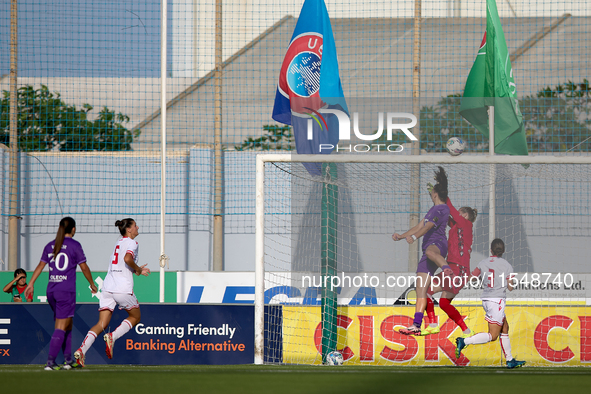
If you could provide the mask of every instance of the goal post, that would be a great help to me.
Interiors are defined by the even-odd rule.
[[[447,337],[410,339],[399,337],[397,331],[414,311],[412,272],[408,272],[408,252],[391,240],[392,233],[407,231],[411,209],[408,205],[413,191],[409,181],[412,167],[420,166],[419,216],[423,217],[432,204],[425,191],[426,183],[433,180],[434,169],[443,166],[449,177],[449,196],[456,207],[469,206],[478,209],[471,263],[471,269],[489,252],[489,223],[497,223],[495,236],[504,238],[507,248],[507,258],[518,274],[520,286],[508,296],[508,316],[515,338],[513,348],[527,353],[532,365],[547,365],[591,362],[591,337],[591,319],[577,317],[575,310],[590,306],[591,269],[583,263],[591,251],[590,194],[591,156],[537,156],[443,155],[362,154],[306,155],[271,153],[256,155],[255,259],[255,364],[272,363],[322,364],[328,350],[337,349],[343,353],[346,363],[381,365],[421,365],[436,362],[459,365],[489,365],[490,360],[483,348],[498,350],[498,343],[471,347],[466,359],[458,360],[451,353],[452,340],[457,334],[455,324],[441,311],[437,311],[439,322]],[[481,329],[480,289],[470,287],[462,290],[454,302],[473,330]],[[552,343],[550,331],[572,320],[569,331],[582,344],[569,360],[565,348]],[[322,163],[326,176],[311,175],[301,163]],[[271,306],[279,306],[282,313],[278,319],[276,309],[267,317],[266,310]],[[495,218],[489,217],[492,200],[498,205]],[[491,200],[489,190],[497,190]],[[572,316],[559,308],[574,312]]]

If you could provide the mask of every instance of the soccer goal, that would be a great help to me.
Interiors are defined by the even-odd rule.
[[[458,359],[455,355],[455,338],[462,334],[458,326],[436,305],[436,311],[440,332],[434,335],[413,337],[400,334],[398,329],[411,325],[415,310],[415,271],[422,252],[419,244],[392,240],[392,233],[406,231],[419,221],[433,204],[426,189],[439,165],[447,172],[449,197],[456,208],[468,206],[479,210],[473,231],[471,269],[489,254],[491,239],[502,238],[506,246],[505,258],[517,273],[515,290],[507,293],[507,315],[513,354],[531,365],[591,365],[591,270],[588,259],[591,254],[591,156],[557,156],[421,155],[383,154],[339,154],[323,155],[259,154],[256,163],[256,276],[255,303],[255,363],[325,364],[328,353],[338,350],[343,356],[345,365],[505,365],[499,341],[467,347]],[[488,332],[481,304],[479,282],[469,283],[452,302],[473,332]]]

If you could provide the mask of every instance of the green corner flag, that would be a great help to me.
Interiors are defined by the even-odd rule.
[[[467,80],[460,108],[460,114],[486,137],[489,137],[487,106],[495,106],[494,122],[495,126],[495,153],[514,155],[528,155],[527,143],[523,127],[522,115],[518,104],[516,85],[514,81],[511,63],[496,5],[495,0],[487,0],[487,27],[478,53]]]

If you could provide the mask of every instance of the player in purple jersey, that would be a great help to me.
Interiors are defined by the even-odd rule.
[[[415,314],[413,324],[405,329],[401,329],[400,333],[407,335],[420,335],[424,312],[427,305],[427,291],[431,282],[431,277],[438,268],[442,268],[445,275],[451,276],[453,272],[445,260],[447,253],[446,227],[449,219],[450,211],[446,203],[448,192],[448,180],[444,169],[440,165],[435,174],[436,185],[428,189],[432,200],[434,204],[423,219],[414,227],[402,234],[395,233],[392,237],[395,242],[404,239],[410,244],[414,243],[418,238],[423,237],[422,249],[423,253],[417,267],[417,275],[418,279],[416,284],[417,298]]]
[[[73,218],[65,217],[60,221],[55,240],[51,241],[45,246],[40,260],[25,291],[25,296],[32,295],[34,290],[34,283],[41,273],[46,265],[49,264],[49,277],[47,291],[47,299],[54,313],[55,329],[50,342],[47,365],[46,363],[45,370],[70,369],[77,366],[73,361],[71,351],[72,328],[76,302],[76,267],[79,266],[90,285],[91,293],[97,293],[97,288],[93,281],[91,272],[86,263],[86,259],[81,244],[72,238],[76,232],[76,224]],[[55,361],[61,348],[64,356],[64,366],[57,365]]]

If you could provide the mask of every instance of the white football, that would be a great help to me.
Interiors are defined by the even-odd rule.
[[[344,360],[343,356],[340,352],[336,351],[332,351],[334,352],[331,352],[327,355],[326,360],[327,365],[342,365]]]
[[[447,142],[446,147],[448,151],[452,156],[456,156],[459,155],[464,152],[465,146],[465,144],[463,140],[457,137],[451,137]]]

